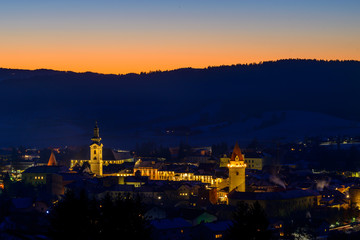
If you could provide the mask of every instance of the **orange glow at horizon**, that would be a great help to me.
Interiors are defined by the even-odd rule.
[[[117,33],[105,31],[96,32],[90,31],[59,31],[53,30],[45,33],[41,32],[18,31],[14,30],[3,36],[0,42],[0,67],[5,68],[31,69],[39,69],[43,68],[66,71],[83,72],[88,71],[109,74],[121,74],[146,72],[160,70],[170,70],[189,67],[200,68],[211,66],[254,63],[273,60],[294,58],[309,59],[338,60],[360,60],[360,49],[358,43],[360,39],[360,34],[354,33],[345,37],[341,34],[335,35],[330,31],[317,34],[313,31],[288,33],[281,30],[248,31],[247,34],[240,34],[236,32],[226,31],[219,33],[208,31],[198,32],[194,30],[183,32],[170,31],[166,34],[143,31],[129,31],[122,33]]]
[[[292,58],[334,60],[360,60],[359,1],[312,0],[296,1],[230,1],[226,3],[213,0],[204,2],[187,0],[181,1],[115,1],[111,0],[95,1],[47,1],[43,0],[29,1],[5,1],[0,8],[0,68],[37,69],[45,68],[64,71],[109,73],[116,74],[136,73],[189,67],[198,68],[223,65],[241,64]]]
[[[0,63],[0,67],[5,68],[30,69],[31,70],[44,68],[65,71],[84,72],[88,71],[109,74],[121,74],[146,72],[160,70],[170,70],[189,67],[202,68],[212,66],[253,63],[282,59],[294,58],[311,59],[336,60],[360,60],[359,55],[343,46],[337,47],[331,44],[314,47],[303,45],[274,43],[260,44],[247,44],[231,45],[219,47],[205,46],[198,46],[196,43],[191,46],[177,46],[176,48],[172,46],[141,46],[111,47],[79,46],[41,46],[31,47],[27,46],[21,47],[16,46],[4,48],[0,47],[1,54]]]

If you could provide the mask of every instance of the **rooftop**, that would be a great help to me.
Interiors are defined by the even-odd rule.
[[[228,196],[229,199],[248,200],[279,200],[294,199],[304,197],[314,196],[318,196],[319,194],[318,192],[314,191],[295,189],[293,190],[288,190],[277,192],[242,192],[232,191]]]
[[[163,219],[155,220],[151,221],[151,224],[154,228],[159,229],[173,229],[187,227],[191,227],[191,224],[184,219],[182,218],[174,218],[172,219]]]
[[[31,167],[26,169],[24,172],[25,173],[45,173],[50,174],[57,173],[61,172],[63,168],[60,166],[34,166],[36,167]]]

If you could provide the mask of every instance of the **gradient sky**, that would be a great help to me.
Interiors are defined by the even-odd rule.
[[[256,62],[289,58],[343,59],[360,60],[360,0],[257,0],[253,1],[247,0],[228,1],[224,0],[146,0],[142,1],[98,0],[64,0],[60,1],[40,0],[0,0],[0,67],[30,69],[47,68],[80,72],[89,71],[105,73],[122,73],[172,69],[184,67],[202,67]]]

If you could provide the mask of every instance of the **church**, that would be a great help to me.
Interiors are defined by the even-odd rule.
[[[93,137],[91,139],[92,142],[89,147],[90,148],[89,155],[88,154],[89,159],[71,160],[70,168],[77,166],[81,166],[85,163],[89,164],[91,172],[95,174],[95,176],[100,176],[100,177],[104,175],[103,171],[103,167],[112,164],[118,164],[116,165],[122,164],[125,162],[131,162],[134,160],[128,156],[125,157],[121,156],[121,152],[113,150],[108,150],[109,154],[106,154],[107,159],[104,160],[103,158],[105,151],[101,142],[101,138],[99,132],[99,128],[97,122],[95,124]]]

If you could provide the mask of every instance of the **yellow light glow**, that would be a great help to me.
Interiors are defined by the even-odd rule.
[[[247,166],[245,163],[243,164],[228,164],[228,167],[235,168],[243,168]]]

